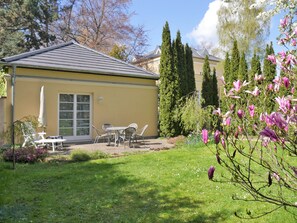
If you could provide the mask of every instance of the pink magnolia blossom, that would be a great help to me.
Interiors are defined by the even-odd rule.
[[[280,25],[282,28],[286,28],[284,27],[287,26],[288,22],[288,18],[287,15],[284,19],[280,19]]]
[[[240,91],[241,85],[241,84],[240,80],[236,80],[238,81],[234,81],[233,84],[234,88],[236,92]]]
[[[226,84],[224,77],[225,76],[221,76],[221,78],[220,79],[223,85],[227,85]]]
[[[254,95],[252,96],[258,96],[260,93],[260,91],[258,87],[256,86],[254,90],[252,92],[247,90],[247,91],[244,92]]]
[[[240,109],[237,111],[237,116],[241,119],[242,119],[244,115],[244,111]]]
[[[215,144],[218,144],[220,142],[220,138],[221,132],[218,130],[216,130],[214,134],[214,140]]]
[[[215,168],[214,166],[211,166],[208,171],[208,176],[209,180],[212,180],[214,176]]]
[[[273,88],[273,84],[270,83],[267,87],[267,90],[272,91],[273,91],[274,87]]]
[[[202,139],[205,144],[209,143],[208,142],[208,131],[205,129],[203,129],[202,132]]]
[[[268,60],[274,64],[276,64],[276,59],[275,55],[268,55],[267,60]]]
[[[297,44],[297,43],[296,39],[292,39],[291,44],[291,46],[296,46]]]
[[[278,141],[278,138],[276,134],[273,130],[268,127],[264,127],[266,128],[260,132],[260,135],[264,137],[266,137],[275,142]]]
[[[264,77],[265,76],[261,75],[256,74],[254,79],[256,82],[260,82],[264,80]]]
[[[223,119],[223,125],[228,126],[230,126],[231,122],[231,117],[227,117]]]
[[[284,77],[282,78],[284,86],[288,89],[289,85],[290,85],[290,81],[288,77]]]
[[[248,107],[249,113],[251,117],[254,117],[255,110],[255,106],[253,105],[249,105]]]
[[[275,99],[279,105],[279,108],[282,112],[287,113],[291,108],[291,103],[289,99],[286,99],[283,95],[280,99],[280,97],[278,97]]]

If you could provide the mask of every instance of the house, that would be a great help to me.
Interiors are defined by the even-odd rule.
[[[99,128],[105,123],[110,123],[116,126],[126,126],[133,122],[137,123],[141,127],[148,123],[149,127],[146,132],[146,136],[153,137],[158,136],[158,90],[156,85],[159,75],[153,73],[103,54],[72,41],[54,46],[1,59],[1,65],[9,68],[9,77],[7,89],[7,98],[0,100],[0,109],[3,113],[0,117],[0,128],[6,130],[13,120],[18,120],[31,115],[38,117],[40,104],[40,89],[44,86],[47,121],[46,131],[48,135],[62,135],[70,141],[77,141],[90,140],[96,136],[91,127],[92,124]],[[15,80],[15,85],[10,84]],[[11,96],[14,91],[14,97]]]
[[[193,61],[195,75],[195,79],[196,89],[199,97],[201,95],[202,83],[202,74],[204,61],[206,54],[207,56],[208,54],[211,71],[213,71],[213,68],[216,68],[216,73],[218,80],[223,74],[223,67],[221,63],[219,63],[223,60],[219,58],[209,54],[207,50],[206,49],[200,50],[194,48],[190,48],[192,49]],[[158,46],[154,50],[149,53],[138,58],[133,61],[133,64],[137,66],[141,67],[149,71],[159,74],[159,69],[161,54],[161,48],[162,47]],[[220,84],[219,87],[218,85],[220,94],[221,93]]]

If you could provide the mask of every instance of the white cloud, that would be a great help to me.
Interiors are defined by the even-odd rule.
[[[218,46],[218,40],[216,28],[218,21],[217,11],[218,11],[223,1],[219,0],[214,0],[214,1],[210,3],[208,9],[204,15],[204,16],[200,23],[194,28],[190,34],[188,34],[189,38],[193,39],[198,45],[211,46],[211,48]]]

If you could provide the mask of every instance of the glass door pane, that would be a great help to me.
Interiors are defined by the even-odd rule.
[[[77,102],[76,125],[77,123],[76,134],[78,136],[86,136],[90,135],[90,96],[88,95],[77,95]]]
[[[68,137],[66,136],[77,138],[75,137],[82,138],[88,138],[90,135],[90,95],[86,95],[64,94],[60,94],[59,99],[59,134]]]
[[[60,94],[59,99],[59,135],[68,136],[73,136],[74,124],[74,95],[70,94]]]

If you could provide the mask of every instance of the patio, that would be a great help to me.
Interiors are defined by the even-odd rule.
[[[125,147],[122,143],[118,146],[113,145],[115,144],[111,144],[109,147],[107,142],[93,143],[89,142],[89,143],[80,144],[68,143],[65,144],[63,150],[59,149],[54,152],[50,149],[48,150],[50,154],[54,155],[55,154],[69,154],[72,152],[70,151],[79,150],[93,152],[99,150],[105,153],[117,156],[117,155],[121,155],[125,153],[141,152],[148,151],[153,151],[164,150],[169,149],[174,147],[175,145],[167,142],[167,139],[163,138],[157,138],[155,139],[146,139],[143,141],[141,140],[134,144],[134,149],[133,147],[129,148],[128,144],[126,142]]]

